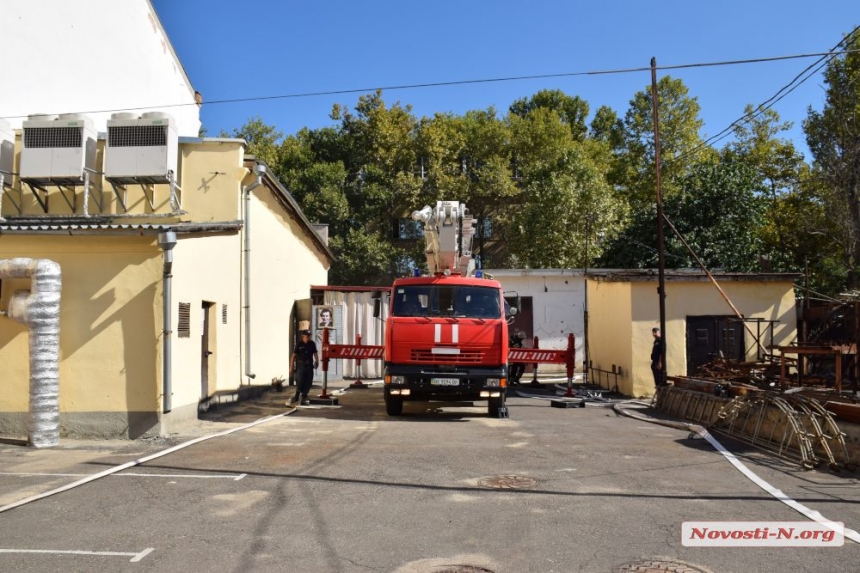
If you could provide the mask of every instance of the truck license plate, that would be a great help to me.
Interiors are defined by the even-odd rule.
[[[459,386],[459,379],[451,378],[434,378],[430,380],[430,385],[451,386]]]

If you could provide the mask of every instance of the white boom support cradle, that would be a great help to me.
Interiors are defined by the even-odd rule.
[[[429,205],[412,213],[412,220],[423,222],[425,239],[427,246],[425,253],[430,274],[442,273],[447,271],[451,273],[460,273],[467,277],[474,274],[475,262],[471,255],[473,232],[473,218],[465,204],[454,201],[438,201],[434,210]]]

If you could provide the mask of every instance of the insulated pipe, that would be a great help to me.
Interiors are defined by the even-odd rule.
[[[251,192],[262,184],[262,178],[266,170],[266,165],[256,164],[255,169],[257,180],[243,189],[244,197],[244,312],[245,338],[245,376],[251,379],[256,377],[251,368],[251,302],[251,245],[250,236],[251,232],[250,205]]]
[[[172,409],[172,318],[171,312],[172,306],[172,274],[173,250],[177,241],[175,232],[169,231],[158,234],[158,245],[164,251],[163,274],[163,334],[162,385],[163,413],[169,413]]]
[[[10,299],[7,316],[27,326],[29,331],[30,377],[29,415],[27,425],[29,446],[38,448],[54,446],[59,443],[59,332],[61,285],[61,269],[56,262],[45,259],[16,258],[0,261],[0,278],[29,278],[31,282],[31,291],[16,291]]]

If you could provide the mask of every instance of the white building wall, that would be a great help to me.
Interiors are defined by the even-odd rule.
[[[201,399],[211,396],[219,390],[232,389],[241,384],[241,330],[243,324],[240,291],[241,246],[240,235],[236,233],[221,235],[179,236],[174,252],[171,310],[172,324],[172,411],[196,415],[197,406]],[[203,309],[203,301],[215,304],[214,315],[210,317],[209,350],[213,353],[209,358],[209,385],[204,397],[201,372]],[[190,337],[181,337],[178,332],[180,303],[190,303]],[[226,304],[226,323],[221,319]]]
[[[513,269],[495,270],[489,269],[485,271],[502,284],[504,291],[515,291],[522,297],[532,297],[533,305],[533,334],[539,337],[540,348],[566,348],[568,334],[573,333],[575,337],[577,371],[581,370],[584,353],[584,324],[585,284],[582,269]],[[564,365],[541,364],[539,368],[539,372],[564,372]]]
[[[149,111],[165,111],[177,119],[179,136],[198,136],[200,127],[199,108],[195,101],[195,92],[149,0],[3,0],[0,4],[0,52],[3,56],[3,77],[7,82],[0,107],[0,115],[18,130],[28,114],[86,113],[94,121],[97,131],[106,132],[106,122],[112,112],[129,111],[139,114]]]
[[[309,298],[310,285],[325,285],[328,281],[328,262],[312,243],[306,232],[295,219],[288,216],[268,188],[262,185],[252,192],[250,206],[251,236],[251,361],[255,384],[269,384],[274,377],[285,377],[289,376],[291,314],[297,302]]]

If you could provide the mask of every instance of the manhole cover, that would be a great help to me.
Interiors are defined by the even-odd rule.
[[[537,481],[532,478],[514,475],[503,475],[498,476],[483,478],[478,481],[478,485],[482,487],[501,489],[530,489],[537,486]]]
[[[444,565],[433,569],[433,573],[495,573],[492,571],[482,567],[469,565]]]
[[[665,572],[678,573],[709,573],[709,570],[680,561],[676,561],[657,559],[644,559],[638,561],[623,565],[616,569],[616,573],[661,573]]]

